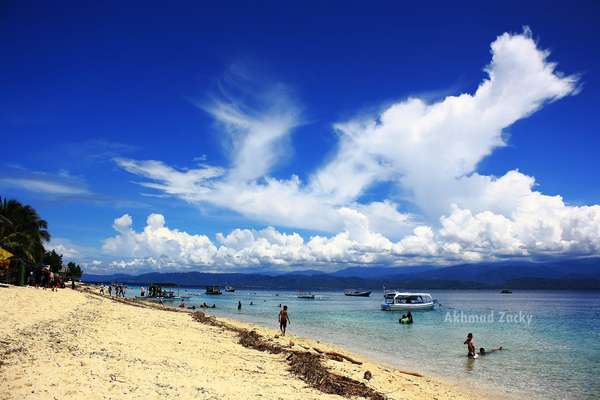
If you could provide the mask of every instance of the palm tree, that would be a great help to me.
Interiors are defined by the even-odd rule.
[[[50,241],[50,235],[47,229],[47,222],[41,218],[35,209],[28,205],[24,205],[13,199],[9,200],[0,198],[0,245],[13,253],[17,256],[30,262],[40,262],[44,254],[44,243]]]

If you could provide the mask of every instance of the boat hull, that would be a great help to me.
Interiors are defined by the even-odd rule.
[[[385,311],[402,311],[425,310],[430,310],[434,308],[434,302],[429,303],[411,304],[389,304],[385,303],[381,304],[381,309]]]
[[[159,301],[162,299],[163,302],[168,301],[175,301],[186,300],[190,298],[189,296],[185,296],[165,297],[159,297],[153,296],[155,297],[149,296],[135,296],[135,299],[145,300],[152,301]]]
[[[344,292],[345,296],[358,297],[369,297],[372,292],[371,291],[367,291],[365,292],[351,292],[345,293]]]

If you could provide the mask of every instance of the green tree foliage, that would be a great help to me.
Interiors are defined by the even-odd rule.
[[[41,218],[35,209],[28,205],[24,205],[13,199],[9,200],[0,198],[0,246],[10,251],[18,257],[32,263],[37,263],[42,261],[45,253],[44,244],[50,240],[50,236],[47,222]]]
[[[55,250],[51,250],[51,251],[45,253],[43,259],[43,264],[48,265],[50,266],[50,270],[55,273],[59,272],[62,269],[63,265],[62,255],[59,255]]]
[[[73,262],[69,262],[67,265],[67,270],[66,274],[69,279],[74,279],[76,280],[81,278],[82,272],[81,267]]]

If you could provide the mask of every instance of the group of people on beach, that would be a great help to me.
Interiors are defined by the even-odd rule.
[[[127,285],[113,284],[112,285],[108,285],[107,289],[108,293],[109,296],[113,296],[113,289],[115,297],[121,297],[125,298],[125,290],[127,289]],[[105,289],[104,285],[100,285],[100,294],[104,295],[105,291]]]
[[[35,272],[31,271],[28,276],[27,282],[29,286],[33,286],[37,288],[50,289],[55,292],[59,288],[64,288],[65,286],[64,282],[60,275],[55,273],[51,271],[49,267],[47,267]]]

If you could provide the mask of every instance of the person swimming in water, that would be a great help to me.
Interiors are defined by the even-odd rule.
[[[472,333],[468,333],[467,337],[464,343],[463,344],[467,345],[468,349],[468,352],[467,357],[472,358],[477,358],[477,355],[475,349],[475,344],[473,340],[473,335]]]
[[[285,336],[287,325],[289,323],[291,324],[288,313],[288,309],[287,305],[284,305],[282,310],[279,312],[279,316],[280,330],[283,336]]]
[[[242,305],[241,301],[238,301],[237,310],[240,311],[242,307]]]
[[[411,324],[414,322],[413,319],[411,312],[409,310],[408,314],[403,314],[399,321],[400,324]]]
[[[498,347],[500,348],[487,350],[484,348],[483,347],[479,349],[479,355],[484,356],[484,355],[488,355],[494,352],[498,351],[503,350],[503,348],[502,346]]]

